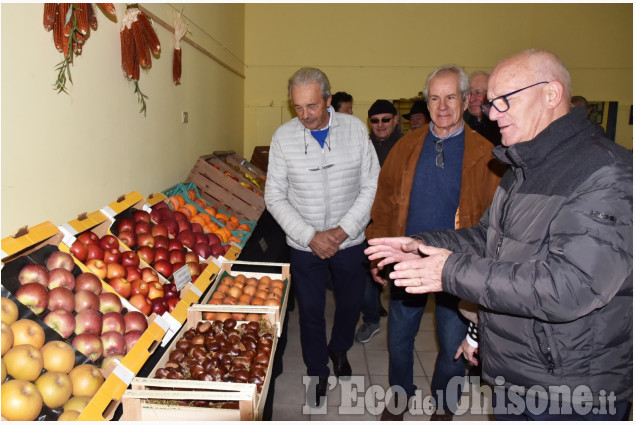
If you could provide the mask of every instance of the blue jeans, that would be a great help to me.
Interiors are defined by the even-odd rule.
[[[409,397],[415,394],[416,387],[413,376],[414,354],[414,345],[427,299],[427,294],[416,295],[406,293],[402,288],[391,286],[391,294],[388,324],[389,365],[389,382],[391,386],[396,385],[401,386]],[[439,348],[431,385],[432,394],[443,407],[445,411],[455,412],[457,403],[451,401],[449,406],[446,391],[447,385],[452,377],[459,376],[465,376],[465,364],[462,358],[454,361],[454,356],[467,332],[467,321],[463,318],[458,309],[459,299],[451,294],[443,293],[434,293],[436,304],[435,314],[436,324],[436,332]],[[459,386],[456,396],[449,399],[459,400],[461,391]],[[439,400],[437,391],[442,391],[443,397]]]
[[[374,281],[371,274],[368,272],[366,282],[364,286],[364,296],[361,308],[362,318],[363,322],[370,324],[377,324],[380,320],[380,312],[381,304],[380,299],[383,288],[383,286]]]
[[[302,352],[308,375],[326,377],[330,376],[329,361],[329,349],[337,354],[348,351],[353,344],[355,329],[359,317],[364,287],[368,270],[368,262],[363,252],[364,243],[338,251],[333,257],[323,260],[311,253],[294,249],[290,249],[290,259],[291,273],[298,303],[300,319],[300,333]],[[327,343],[325,312],[326,294],[326,285],[330,271],[333,281],[333,288],[336,304],[330,341]]]

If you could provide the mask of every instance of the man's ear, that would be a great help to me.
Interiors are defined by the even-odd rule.
[[[545,91],[547,98],[547,105],[550,109],[554,109],[563,102],[563,97],[564,87],[560,82],[556,81],[552,81],[548,83]]]
[[[467,93],[464,103],[463,110],[464,111],[466,111],[468,107],[469,102],[471,98],[471,92]]]
[[[326,104],[327,108],[331,106],[332,98],[332,96],[328,96],[330,97],[326,100]]]

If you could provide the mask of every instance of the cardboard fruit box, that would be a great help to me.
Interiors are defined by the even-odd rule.
[[[249,262],[243,261],[230,261],[222,264],[212,287],[201,303],[217,305],[223,311],[232,311],[233,307],[240,306],[241,302],[240,297],[246,293],[253,292],[248,305],[244,305],[244,314],[250,314],[271,315],[271,308],[273,308],[273,319],[276,323],[278,336],[282,333],[282,326],[286,312],[291,282],[290,267],[288,263]],[[282,281],[284,285],[278,300],[277,307],[275,302],[268,306],[266,301],[269,296],[269,291],[273,292],[273,288],[269,288],[264,296],[259,296],[258,290],[264,277],[266,281],[272,282],[276,280]],[[241,293],[236,292],[231,288],[236,285],[235,280],[238,275],[243,275],[246,284],[240,285]],[[255,291],[247,291],[245,287],[250,285],[250,278],[254,284],[258,280]],[[262,298],[263,302],[254,303],[255,298]],[[222,287],[228,283],[228,290]],[[243,298],[244,302],[247,303],[247,298]]]
[[[123,409],[121,420],[149,421],[162,420],[182,421],[187,420],[260,420],[262,416],[269,386],[277,342],[277,337],[273,322],[265,320],[259,325],[267,327],[272,331],[269,358],[265,375],[262,380],[260,393],[257,389],[257,385],[250,383],[207,381],[188,379],[167,379],[153,378],[160,371],[167,371],[172,361],[171,357],[181,342],[186,341],[188,333],[198,333],[199,326],[204,322],[215,323],[204,318],[206,313],[218,313],[221,306],[205,305],[192,305],[188,310],[188,317],[185,325],[178,334],[150,374],[151,378],[135,378],[131,383],[132,389],[125,392],[122,399]],[[245,306],[232,306],[238,311],[245,310]],[[237,329],[245,322],[234,321]]]
[[[212,203],[226,206],[248,220],[256,221],[265,210],[264,191],[258,190],[254,191],[243,185],[253,186],[252,182],[241,176],[229,165],[214,154],[200,157],[195,164],[186,181],[192,182],[197,186],[202,197]]]

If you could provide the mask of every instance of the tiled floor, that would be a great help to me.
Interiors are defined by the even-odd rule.
[[[287,327],[287,344],[283,358],[283,372],[275,381],[274,399],[272,421],[299,420],[305,421],[340,420],[379,420],[379,412],[372,412],[372,406],[389,387],[388,380],[388,353],[386,335],[387,318],[381,318],[381,332],[376,335],[366,344],[355,343],[347,355],[355,376],[355,383],[361,383],[357,392],[353,390],[342,389],[341,383],[334,382],[333,388],[328,390],[326,406],[319,409],[311,409],[305,405],[306,389],[303,379],[306,369],[301,355],[298,311],[297,307],[292,311],[288,312],[289,316]],[[415,384],[422,389],[424,399],[430,393],[429,384],[433,371],[438,348],[434,333],[434,308],[433,297],[430,297],[415,344],[416,355],[414,368]],[[455,418],[455,420],[468,421],[493,419],[489,414],[472,414],[468,412]],[[331,327],[334,307],[333,294],[329,292],[327,299],[327,330]],[[403,420],[429,420],[429,416],[423,413],[416,415],[407,412]],[[345,395],[359,393],[367,396],[368,402],[364,403],[363,397],[351,402],[351,397],[341,397]],[[370,386],[377,391],[377,396],[369,390]],[[385,298],[381,303],[386,307],[388,303]],[[384,290],[384,295],[387,299],[388,292]]]

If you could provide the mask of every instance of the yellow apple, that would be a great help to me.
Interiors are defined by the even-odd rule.
[[[64,412],[71,411],[76,411],[81,413],[89,403],[93,397],[85,396],[73,396],[64,404],[63,409]]]
[[[50,408],[54,409],[59,407],[68,401],[72,394],[72,383],[68,375],[62,372],[46,372],[39,377],[35,382],[35,384],[42,396],[44,404]]]
[[[73,385],[73,396],[85,396],[92,397],[99,389],[104,381],[104,378],[99,369],[91,364],[84,364],[76,366],[69,374]]]
[[[34,321],[29,319],[21,319],[14,322],[10,325],[14,335],[14,345],[30,344],[39,350],[44,344],[45,340],[45,335],[44,331],[40,325]]]
[[[38,349],[29,344],[24,344],[22,345],[15,345],[7,352],[3,358],[6,365],[8,374],[14,378],[29,381],[34,381],[41,374],[43,366],[43,360],[42,355]]]
[[[0,359],[1,367],[1,382],[3,383],[5,380],[7,376],[7,372],[6,365],[4,361],[4,359]]]
[[[32,421],[38,417],[42,409],[43,399],[36,386],[30,382],[18,379],[6,381],[0,388],[2,416],[11,421]]]
[[[80,412],[73,410],[69,410],[64,412],[59,416],[57,420],[60,421],[76,421],[80,414]]]
[[[1,320],[5,322],[9,325],[16,321],[18,317],[18,310],[17,305],[13,301],[6,297],[1,297]]]
[[[3,321],[1,323],[1,355],[4,356],[9,349],[13,346],[14,338],[13,332],[9,324]]]
[[[68,373],[72,370],[75,364],[75,351],[70,344],[62,341],[54,340],[45,344],[40,350],[43,357],[43,366],[48,371]]]

